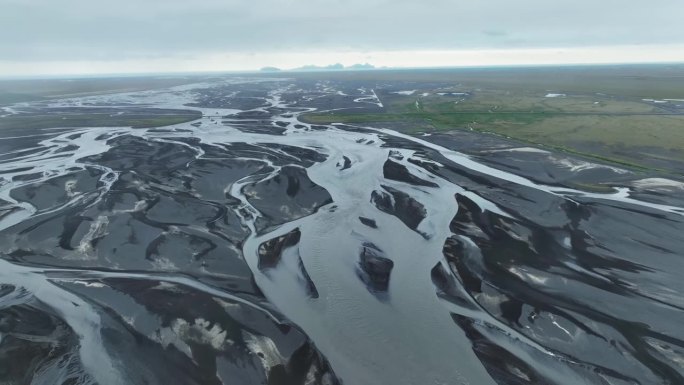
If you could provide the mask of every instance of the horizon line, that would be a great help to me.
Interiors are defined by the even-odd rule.
[[[26,78],[102,76],[119,76],[165,74],[210,73],[254,73],[267,66],[275,66],[289,71],[309,65],[319,66],[337,62],[348,66],[354,63],[371,63],[377,68],[387,67],[393,69],[536,67],[586,65],[676,64],[684,62],[684,43],[663,45],[629,45],[510,49],[366,51],[345,50],[270,52],[210,52],[193,54],[180,52],[172,56],[122,57],[108,59],[54,59],[35,61],[28,61],[0,59],[0,73],[3,78]]]
[[[469,69],[543,68],[562,67],[598,67],[621,66],[646,66],[655,65],[659,66],[678,65],[684,65],[684,61],[632,61],[618,62],[546,63],[504,64],[461,65],[431,66],[387,66],[368,68],[351,68],[347,65],[343,68],[328,69],[321,65],[319,69],[306,69],[302,67],[290,68],[280,68],[276,66],[266,66],[259,69],[224,70],[188,71],[159,71],[125,72],[71,73],[47,74],[15,75],[0,75],[0,81],[23,80],[68,79],[87,79],[151,77],[156,76],[201,76],[224,75],[259,74],[263,75],[286,74],[327,73],[354,72],[400,71],[423,70],[446,70]],[[272,68],[277,69],[272,71],[264,70],[266,68]]]

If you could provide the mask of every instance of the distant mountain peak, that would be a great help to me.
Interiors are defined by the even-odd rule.
[[[293,69],[293,71],[331,71],[354,70],[364,70],[375,69],[375,66],[368,63],[362,64],[354,64],[349,66],[345,66],[340,63],[336,63],[325,66],[307,65]]]
[[[280,72],[281,70],[280,68],[268,66],[260,69],[261,72]]]

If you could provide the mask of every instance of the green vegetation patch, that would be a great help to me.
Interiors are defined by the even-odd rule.
[[[302,118],[306,122],[320,124],[338,123],[355,124],[399,123],[394,128],[407,133],[411,133],[465,129],[496,134],[538,146],[629,167],[681,173],[681,167],[684,163],[684,114],[668,110],[667,106],[657,105],[633,98],[621,98],[604,95],[571,95],[555,98],[545,97],[545,93],[527,90],[516,93],[508,90],[470,89],[461,87],[452,91],[443,89],[438,92],[463,92],[467,95],[439,95],[435,90],[422,90],[411,96],[388,94],[382,96],[385,112],[369,113],[356,113],[352,110],[307,114]]]
[[[493,125],[523,125],[541,121],[547,118],[550,114],[508,112],[504,113],[475,112],[449,113],[409,112],[407,113],[380,113],[358,114],[331,113],[327,114],[308,114],[302,119],[308,123],[322,124],[341,123],[354,124],[384,122],[401,122],[412,121],[425,123],[437,130],[446,130],[458,128],[472,128],[476,126]],[[418,128],[414,132],[423,130]],[[404,130],[410,132],[413,130]]]

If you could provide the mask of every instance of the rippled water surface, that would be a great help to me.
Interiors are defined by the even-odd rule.
[[[312,125],[300,122],[302,112],[338,108],[382,109],[375,90],[291,80],[234,79],[164,90],[34,103],[6,108],[7,116],[38,110],[144,107],[195,110],[204,114],[199,120],[162,128],[107,127],[28,129],[0,136],[0,382],[11,384],[648,384],[684,384],[684,260],[684,209],[666,195],[642,200],[627,186],[602,194],[577,191],[546,180],[500,170],[452,149],[448,144],[373,127]]]

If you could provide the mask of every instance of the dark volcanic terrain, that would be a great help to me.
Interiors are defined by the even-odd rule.
[[[147,124],[59,124],[59,119],[0,130],[0,384],[477,384],[684,384],[684,258],[684,183],[525,146],[500,138],[467,131],[413,136],[393,131],[391,125],[313,124],[301,120],[301,114],[339,109],[375,114],[385,109],[378,91],[363,81],[326,82],[306,77],[295,79],[253,79],[229,78],[159,90],[21,103],[0,109],[0,121],[69,114],[144,115]],[[149,117],[172,116],[186,122],[169,125],[149,124]]]

